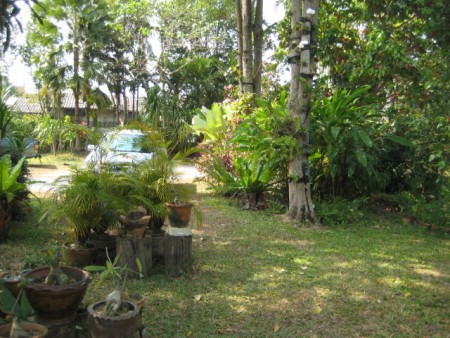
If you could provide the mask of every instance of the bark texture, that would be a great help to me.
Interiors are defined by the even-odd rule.
[[[293,128],[299,146],[298,151],[294,151],[293,158],[289,164],[289,218],[317,223],[311,196],[311,182],[308,163],[308,130],[311,105],[311,94],[312,80],[315,68],[313,55],[315,47],[319,0],[292,0],[291,39],[289,47],[289,61],[291,73],[290,94],[288,109],[292,118]]]
[[[238,42],[238,62],[240,89],[242,93],[249,94],[255,94],[259,97],[261,90],[261,70],[262,66],[263,32],[262,24],[263,12],[263,0],[235,0],[236,7]]]

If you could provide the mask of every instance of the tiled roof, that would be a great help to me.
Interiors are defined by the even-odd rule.
[[[38,114],[42,112],[41,106],[40,105],[36,97],[32,96],[34,97],[12,97],[8,99],[7,104],[11,109],[12,111],[16,111],[29,114]]]
[[[71,109],[75,108],[75,97],[73,93],[71,92],[67,92],[62,94],[61,107],[64,108]],[[85,101],[80,97],[79,102],[79,108],[82,109],[87,107],[87,105]],[[91,104],[91,109],[97,109],[96,105],[94,103],[92,106]]]
[[[43,113],[38,101],[37,95],[33,95],[26,97],[12,97],[8,99],[7,104],[11,107],[13,111],[18,111],[18,112],[34,114]],[[75,109],[75,99],[73,93],[69,92],[65,92],[62,96],[61,108],[66,109]],[[82,109],[87,108],[87,104],[80,97],[79,104],[79,108]],[[142,110],[145,103],[145,98],[140,97],[139,100],[139,110]],[[128,98],[128,109],[131,110],[132,108],[132,98]],[[97,106],[94,104],[89,108],[93,109],[97,109]],[[121,102],[120,108],[123,109],[123,102]]]

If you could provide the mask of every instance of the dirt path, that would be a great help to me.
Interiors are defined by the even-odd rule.
[[[66,165],[61,164],[53,165],[37,164],[33,164],[28,166],[30,173],[29,181],[36,182],[29,184],[29,190],[34,194],[41,194],[47,192],[50,188],[52,183],[58,178],[62,176],[70,174],[70,167]]]
[[[29,185],[29,188],[33,194],[39,195],[48,192],[51,187],[51,184],[58,178],[70,174],[70,166],[62,164],[31,164],[30,166],[29,164],[30,176],[29,180],[37,182]],[[185,183],[189,183],[201,175],[195,167],[191,165],[183,165],[176,168],[175,172],[179,181]]]

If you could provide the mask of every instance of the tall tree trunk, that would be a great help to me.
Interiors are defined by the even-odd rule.
[[[80,53],[78,29],[78,25],[77,14],[75,14],[74,29],[73,33],[74,35],[74,42],[73,40],[74,47],[73,56],[74,80],[73,89],[75,104],[74,121],[77,125],[80,121],[80,111],[79,107],[80,93],[79,70],[80,64]],[[81,141],[78,132],[75,137],[75,150],[81,150]]]
[[[253,28],[254,42],[254,61],[253,70],[254,74],[253,79],[255,96],[259,97],[261,93],[261,78],[262,64],[263,42],[263,30],[262,26],[263,18],[263,0],[257,0],[256,3],[255,16],[255,20]]]
[[[236,7],[237,27],[238,49],[238,73],[240,89],[240,92],[243,92],[243,83],[242,72],[243,62],[242,58],[243,54],[243,40],[242,19],[242,7],[241,0],[236,0]]]
[[[314,72],[314,62],[313,53],[315,46],[317,27],[317,22],[319,0],[292,0],[291,41],[289,48],[289,61],[291,71],[290,90],[290,96],[288,104],[288,109],[293,121],[299,147],[298,151],[294,152],[293,157],[289,164],[289,218],[317,223],[311,196],[311,181],[309,171],[308,149],[309,143],[308,137],[309,119],[311,107],[311,96],[312,80]]]
[[[261,89],[261,69],[262,61],[263,39],[262,18],[263,20],[263,0],[236,0],[237,29],[238,37],[238,57],[239,77],[240,89],[241,93],[260,95]]]
[[[243,39],[242,72],[242,81],[243,93],[254,93],[253,72],[253,44],[252,33],[253,29],[252,24],[252,0],[242,0],[242,27]]]

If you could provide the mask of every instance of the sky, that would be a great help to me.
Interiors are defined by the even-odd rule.
[[[6,62],[11,65],[8,70],[8,79],[16,86],[25,88],[25,92],[32,93],[36,91],[32,78],[30,69],[24,65],[19,55],[9,55]],[[284,12],[281,6],[276,6],[275,0],[266,0],[264,3],[264,10],[263,8],[264,17],[268,24],[271,24],[282,19],[284,15]],[[24,28],[30,17],[30,12],[28,8],[23,8],[19,17]],[[16,37],[16,42],[19,44],[24,42],[25,38],[24,33],[23,33]]]

